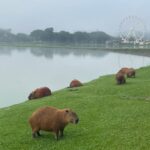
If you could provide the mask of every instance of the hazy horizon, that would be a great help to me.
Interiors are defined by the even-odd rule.
[[[27,34],[36,29],[44,29],[48,27],[53,27],[55,31],[59,31],[63,30],[71,32],[80,31],[84,31],[88,32],[95,31],[103,31],[111,35],[117,35],[119,32],[119,25],[124,18],[128,16],[137,16],[142,19],[146,26],[148,32],[149,30],[150,22],[149,18],[150,14],[149,11],[150,1],[146,0],[137,0],[139,1],[133,0],[116,0],[114,3],[114,0],[92,0],[94,1],[88,0],[78,0],[74,1],[64,0],[59,1],[57,0],[25,0],[27,1],[19,0],[15,0],[11,1],[5,0],[0,0],[1,3],[0,8],[0,15],[1,21],[0,28],[7,29],[11,28],[13,33],[27,33]]]

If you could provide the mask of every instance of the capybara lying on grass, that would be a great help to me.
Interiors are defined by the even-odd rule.
[[[77,114],[70,109],[59,109],[52,107],[47,106],[47,107],[40,108],[34,112],[33,113],[29,120],[30,126],[31,124],[32,132],[33,137],[40,136],[40,135],[39,131],[42,130],[46,131],[50,131],[54,133],[55,133],[56,138],[58,141],[59,136],[62,137],[65,126],[69,124],[70,123],[77,124],[79,120]]]
[[[131,68],[123,68],[118,71],[120,72],[127,76],[128,78],[135,77],[136,71],[135,73],[135,69]]]
[[[83,85],[79,80],[73,79],[75,80],[72,80],[69,87],[71,88],[76,87],[82,86]]]
[[[122,72],[118,72],[116,75],[116,78],[117,84],[125,84],[126,82],[126,80],[124,74]]]
[[[28,97],[29,100],[34,99],[40,98],[51,95],[51,90],[47,87],[40,87],[42,88],[38,88],[30,93]]]

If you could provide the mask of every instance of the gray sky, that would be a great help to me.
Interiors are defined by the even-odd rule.
[[[148,30],[150,25],[150,0],[0,0],[0,28],[5,28],[3,29],[11,28],[14,33],[18,32],[29,33],[35,29],[43,29],[49,27],[54,27],[55,31],[65,30],[72,32],[80,30],[85,31],[93,31],[97,30],[106,32],[112,35],[118,34],[119,25],[123,18],[130,16],[138,16],[143,20],[146,25]]]

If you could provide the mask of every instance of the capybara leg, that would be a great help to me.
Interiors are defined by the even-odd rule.
[[[124,78],[123,83],[126,83],[126,80]]]
[[[38,131],[37,130],[37,135],[40,136],[41,136],[40,132]]]
[[[65,135],[63,133],[64,129],[61,129],[60,132],[60,137],[63,137]]]
[[[36,138],[36,134],[37,134],[39,133],[36,133],[40,131],[37,129],[33,129],[32,133],[32,137],[35,138]]]
[[[55,138],[58,142],[59,136],[59,131],[56,131],[55,134]]]

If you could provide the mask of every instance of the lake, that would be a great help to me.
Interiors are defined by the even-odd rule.
[[[0,106],[1,108],[22,102],[26,100],[30,92],[38,87],[47,86],[52,90],[52,92],[69,86],[70,81],[74,79],[78,79],[82,82],[87,82],[103,75],[112,74],[116,73],[121,67],[126,67],[141,68],[139,67],[150,65],[150,57],[143,56],[139,56],[128,54],[109,52],[110,51],[76,49],[50,48],[20,48],[0,47],[0,76],[1,74],[0,83],[0,89],[1,93],[0,98]]]

